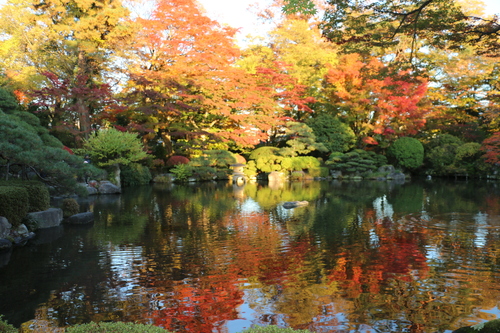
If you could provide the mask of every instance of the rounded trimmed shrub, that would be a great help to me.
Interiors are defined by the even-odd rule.
[[[122,185],[126,186],[145,185],[150,183],[152,179],[152,176],[149,168],[143,165],[135,163],[130,163],[132,164],[125,165],[121,167],[121,172],[120,176]]]
[[[73,198],[66,198],[62,200],[62,205],[63,217],[65,218],[79,213],[80,211],[80,207],[77,201]]]
[[[10,186],[0,186],[0,216],[4,216],[14,228],[21,224],[23,219],[26,215],[28,213],[29,201],[28,191],[24,187]]]
[[[188,164],[190,161],[187,157],[179,155],[174,155],[170,157],[169,157],[166,162],[165,165],[168,167],[173,167],[179,164]]]
[[[423,164],[424,158],[424,148],[422,144],[419,140],[409,137],[402,137],[398,139],[388,148],[387,153],[388,157],[393,160],[394,164],[400,167],[411,170],[415,170]]]

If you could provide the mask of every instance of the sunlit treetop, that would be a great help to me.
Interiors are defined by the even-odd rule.
[[[449,0],[327,0],[331,7],[326,11],[323,21],[323,32],[331,41],[343,45],[347,52],[360,52],[368,50],[374,46],[384,47],[389,46],[397,46],[404,38],[411,38],[410,52],[414,52],[417,46],[417,41],[424,41],[430,46],[460,49],[467,44],[475,45],[479,53],[494,56],[500,54],[500,24],[498,16],[490,17],[480,17],[481,11],[473,10],[470,3],[464,4],[463,1]],[[472,5],[481,8],[482,3],[475,3]]]

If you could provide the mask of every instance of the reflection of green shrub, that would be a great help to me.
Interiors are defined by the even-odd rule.
[[[396,165],[407,169],[414,170],[421,166],[423,164],[424,154],[424,148],[421,142],[414,138],[408,137],[402,137],[398,139],[388,148],[387,153],[389,157],[393,159]]]
[[[164,333],[168,332],[168,331],[160,327],[149,325],[140,324],[134,323],[128,323],[118,322],[114,323],[110,322],[103,322],[97,323],[91,322],[91,323],[73,326],[74,327],[68,327],[65,332],[68,333],[134,333]]]
[[[291,328],[281,328],[277,326],[271,325],[270,326],[256,327],[255,327],[242,331],[242,333],[311,333],[311,331],[307,330],[295,330]]]
[[[149,168],[140,164],[134,163],[130,163],[132,164],[121,166],[121,181],[123,186],[128,186],[145,185],[150,183],[152,178]]]

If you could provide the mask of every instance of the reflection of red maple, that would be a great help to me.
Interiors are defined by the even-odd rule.
[[[165,300],[164,308],[159,310],[152,311],[151,315],[156,326],[161,326],[168,330],[207,333],[213,332],[214,328],[220,325],[225,321],[237,318],[237,306],[243,303],[242,297],[243,293],[238,287],[236,283],[236,277],[232,274],[218,274],[201,277],[193,280],[183,281],[175,285],[169,293],[169,298]]]
[[[414,278],[424,278],[428,275],[429,269],[425,256],[421,251],[418,245],[419,239],[414,232],[403,230],[394,230],[391,227],[381,223],[375,223],[375,231],[380,241],[380,247],[364,251],[352,250],[341,253],[337,261],[337,265],[330,275],[330,279],[336,281],[344,281],[343,286],[346,290],[349,297],[357,297],[363,292],[379,293],[383,284],[390,278],[395,278],[404,281],[409,281]]]

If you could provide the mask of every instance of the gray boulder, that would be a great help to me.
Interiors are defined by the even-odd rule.
[[[99,194],[117,194],[121,193],[121,188],[113,184],[109,181],[102,181],[99,183],[98,190]]]
[[[22,224],[17,227],[18,228],[13,228],[11,231],[11,236],[15,245],[23,245],[29,240],[35,237],[35,233],[34,232],[30,232],[27,227],[23,224]]]
[[[93,222],[94,220],[94,216],[93,212],[86,212],[82,213],[79,213],[71,216],[67,218],[64,222],[68,224],[79,225],[88,224]]]
[[[0,239],[2,239],[7,237],[10,235],[11,227],[12,227],[10,223],[8,222],[7,218],[0,216]]]
[[[36,220],[37,222],[37,227],[40,229],[55,227],[60,225],[63,218],[63,213],[62,209],[58,208],[49,208],[48,210],[37,212],[28,213],[28,216]]]

